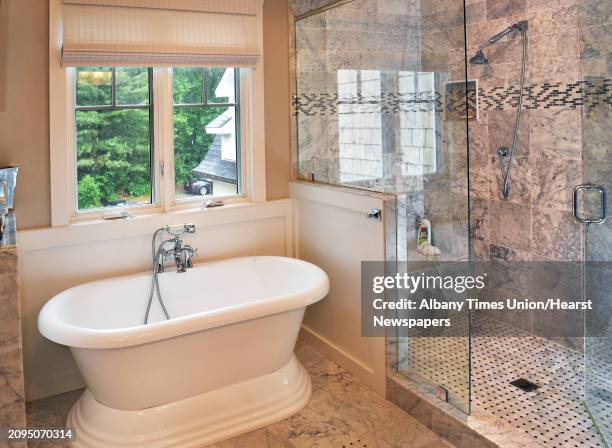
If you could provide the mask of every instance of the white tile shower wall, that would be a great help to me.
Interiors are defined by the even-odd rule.
[[[20,281],[22,288],[22,320],[26,385],[26,398],[31,400],[72,390],[84,385],[68,349],[44,339],[37,330],[37,316],[41,307],[56,294],[72,286],[99,279],[146,271],[150,268],[151,237],[155,229],[167,224],[195,223],[197,228],[196,233],[187,238],[191,244],[199,249],[198,262],[249,255],[292,255],[291,200],[281,200],[253,205],[246,204],[230,205],[215,210],[199,211],[184,211],[169,215],[163,214],[140,217],[133,220],[95,223],[83,223],[63,228],[24,231],[19,234]]]

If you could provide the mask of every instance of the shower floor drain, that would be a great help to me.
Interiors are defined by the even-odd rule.
[[[526,392],[530,392],[534,391],[540,387],[536,384],[526,379],[522,378],[521,378],[510,382],[510,384]]]

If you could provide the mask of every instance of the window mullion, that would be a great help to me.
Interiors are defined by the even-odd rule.
[[[207,71],[204,67],[203,71],[203,75],[202,80],[203,78],[202,93],[202,97],[203,105],[207,105],[208,103],[208,94],[207,90],[208,80],[207,81],[208,75]]]
[[[111,105],[114,109],[116,106],[116,68],[112,66],[111,71]]]
[[[157,182],[159,203],[165,211],[169,211],[174,204],[175,185],[174,184],[174,159],[173,161],[174,147],[173,108],[172,75],[171,69],[167,68],[154,68],[154,94],[153,101],[154,105],[156,148],[155,152],[157,161],[156,166]],[[162,165],[164,174],[162,175]]]
[[[69,211],[68,221],[77,215],[78,208],[77,201],[78,178],[77,167],[77,153],[76,108],[76,82],[77,73],[76,69],[71,68],[66,71],[67,81],[67,103],[69,111],[68,115],[67,124],[66,141],[67,147],[72,149],[68,153],[67,161],[69,185]]]

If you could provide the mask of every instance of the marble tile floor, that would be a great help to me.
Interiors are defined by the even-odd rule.
[[[489,415],[510,426],[528,434],[543,446],[553,448],[605,448],[583,404],[585,395],[583,355],[546,339],[527,335],[514,328],[486,319],[477,319],[473,324],[478,327],[471,346],[472,390],[472,415]],[[450,338],[416,338],[399,345],[400,350],[407,350],[405,356],[400,357],[399,372],[408,375],[415,373],[446,387],[465,400],[468,396],[469,352],[465,342],[466,338]],[[599,359],[597,365],[590,369],[591,387],[598,391],[599,402],[592,403],[604,420],[604,430],[612,429],[612,401],[603,400],[612,397],[612,359]],[[509,383],[519,378],[524,378],[540,386],[535,392],[523,392]]]
[[[296,354],[310,374],[313,386],[312,399],[305,409],[290,418],[269,426],[211,446],[213,448],[453,448],[448,443],[394,405],[376,394],[344,369],[326,358],[305,343],[298,342]],[[38,427],[62,427],[71,407],[81,394],[80,390],[28,403],[27,408],[28,425]],[[59,448],[67,445],[46,443],[29,443],[29,448]]]

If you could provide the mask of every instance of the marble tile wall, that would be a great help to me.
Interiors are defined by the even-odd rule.
[[[499,252],[494,246],[512,250],[520,257],[528,259],[538,256],[553,260],[580,260],[582,243],[580,226],[571,219],[571,190],[581,179],[581,109],[566,107],[552,107],[525,111],[520,130],[515,161],[510,179],[512,191],[509,200],[505,201],[500,197],[501,175],[496,154],[497,148],[512,144],[515,110],[483,110],[477,122],[469,122],[470,151],[474,152],[470,175],[474,172],[474,183],[471,194],[474,199],[473,212],[482,219],[473,230],[479,242],[474,248],[474,256],[487,259]],[[488,0],[470,3],[467,31],[468,53],[472,54],[477,46],[489,36],[520,20],[529,20],[528,68],[526,77],[528,84],[576,82],[580,80],[580,60],[578,40],[578,5],[568,1],[503,1]],[[468,67],[468,77],[477,79],[482,87],[505,87],[517,84],[520,70],[521,40],[519,35],[499,43],[488,51],[489,65]],[[455,71],[454,76],[462,77],[462,73]]]
[[[611,20],[612,0],[581,0],[579,13],[580,17],[580,44],[582,79],[599,81],[612,78],[612,24]],[[610,130],[612,126],[612,105],[604,103],[584,110],[582,121],[582,154],[583,172],[587,175],[590,182],[607,186],[609,192],[611,188],[612,158],[612,148],[610,144]],[[599,225],[585,234],[586,260],[589,264],[589,273],[596,277],[608,277],[612,270],[609,263],[599,263],[612,260],[612,222],[609,218],[603,225]],[[597,281],[592,286],[587,282],[587,292],[598,292]],[[609,299],[598,304],[602,309],[610,309]],[[607,210],[612,210],[612,195],[608,194]]]
[[[450,80],[451,68],[448,50],[464,44],[462,0],[445,1],[445,5],[452,5],[455,13],[451,16],[434,1],[418,0],[357,0],[297,22],[295,39],[297,112],[294,140],[295,175],[299,178],[384,192],[408,195],[408,200],[398,203],[398,216],[403,216],[398,241],[404,245],[397,250],[407,259],[422,259],[416,252],[415,225],[418,216],[426,216],[436,222],[436,243],[443,252],[444,259],[467,259],[467,157],[465,131],[445,119],[441,101],[446,83]],[[380,71],[380,94],[367,96],[361,91],[349,99],[339,90],[338,81],[343,71]],[[427,156],[427,163],[422,163],[419,170],[411,162],[408,148],[434,148],[426,153],[420,150],[418,156]],[[310,2],[297,0],[293,2],[293,14],[302,14],[315,6]],[[362,158],[358,147],[366,144],[377,150],[377,156]],[[412,89],[402,85],[407,76],[417,74],[420,81]],[[377,128],[369,137],[361,130],[367,130],[366,118],[374,118]],[[421,80],[428,78],[432,85],[427,96],[410,92],[422,92]],[[354,141],[345,141],[344,129],[348,127],[350,123]],[[423,144],[417,141],[422,129],[430,131]],[[359,157],[348,160],[345,149],[349,147]],[[426,116],[430,123],[426,126],[416,123]],[[450,29],[437,30],[439,24]],[[371,140],[380,133],[383,139]]]
[[[441,138],[438,144],[440,158],[442,164],[434,176],[427,176],[422,189],[423,215],[433,223],[433,243],[442,251],[441,260],[467,260],[469,255],[468,250],[468,210],[467,139],[464,121],[454,121],[443,111],[437,111],[436,118],[437,127]],[[452,53],[465,46],[463,0],[421,0],[421,71],[437,73],[436,92],[444,98],[446,84],[452,80]],[[459,70],[459,62],[455,69]]]
[[[296,117],[294,158],[297,163],[295,177],[327,183],[347,185],[364,180],[375,182],[387,176],[388,169],[380,170],[372,160],[383,166],[392,166],[396,158],[388,148],[392,147],[386,137],[390,134],[384,131],[388,126],[386,113],[380,108],[380,98],[393,90],[393,74],[400,70],[414,71],[419,65],[419,10],[417,1],[377,0],[356,0],[295,22],[296,95],[300,98],[309,98],[313,105],[314,113],[301,113]],[[342,85],[351,77],[371,78],[378,75],[379,94],[372,96],[379,101],[363,106],[349,102]],[[342,146],[345,150],[348,146],[374,145],[378,154],[365,156],[358,151],[358,157],[347,158],[345,153],[340,155]],[[345,141],[339,129],[355,128],[354,123],[363,128],[378,127],[376,133],[352,132],[359,141]],[[293,14],[298,15],[323,5],[319,2],[293,0],[292,4]],[[353,96],[369,97],[365,84],[358,83]],[[367,120],[373,121],[371,125],[359,124]]]
[[[18,273],[17,248],[15,239],[16,229],[14,215],[9,215],[4,235],[0,240],[0,427],[24,428],[26,424],[25,417],[25,402],[23,372],[21,332],[20,303],[18,283]],[[0,440],[0,447],[26,447],[25,442],[15,442],[8,443]]]
[[[465,38],[470,55],[487,38],[520,19],[529,21],[529,35],[525,106],[511,178],[511,196],[506,202],[499,196],[502,179],[496,154],[498,147],[511,144],[523,46],[518,35],[487,49],[489,65],[468,67],[468,79],[477,79],[481,96],[478,120],[471,120],[467,131],[464,122],[449,120],[437,105],[435,119],[442,163],[438,172],[430,176],[404,176],[401,172],[401,149],[387,150],[382,164],[387,166],[381,178],[351,184],[356,187],[399,193],[397,208],[397,260],[419,260],[414,247],[414,222],[417,215],[426,215],[434,224],[435,244],[442,249],[445,259],[466,259],[470,240],[474,259],[492,261],[494,266],[507,266],[517,262],[582,261],[585,238],[582,227],[571,217],[571,189],[583,181],[583,171],[589,172],[589,181],[604,183],[612,168],[607,135],[612,115],[610,38],[610,0],[467,0],[464,30],[464,0],[424,0],[408,2],[359,0],[301,22],[297,33],[297,91],[322,94],[317,101],[332,112],[298,117],[299,172],[315,173],[316,180],[339,184],[337,69],[389,69],[436,73],[436,92],[443,94],[445,82],[465,79]],[[562,313],[549,320],[534,315],[520,318],[513,313],[496,314],[498,319],[539,335],[553,334],[557,328],[582,326],[582,314]],[[612,252],[612,227],[610,223],[587,236],[599,259],[609,259]],[[392,96],[381,101],[388,115],[401,110],[402,103]],[[312,7],[311,2],[294,1],[294,11],[301,13]],[[545,282],[538,283],[533,271],[528,286],[533,291],[544,289]],[[578,350],[582,345],[580,338],[556,339]],[[469,164],[470,225],[468,229],[468,160]]]
[[[471,232],[474,259],[491,261],[493,265],[507,265],[517,261],[535,262],[526,286],[536,293],[545,286],[536,271],[537,263],[561,261],[579,264],[582,260],[585,241],[583,227],[572,218],[572,188],[584,181],[597,182],[593,169],[588,180],[583,175],[586,163],[600,163],[607,175],[611,172],[609,148],[601,150],[609,129],[607,119],[610,115],[608,53],[610,29],[606,27],[612,2],[592,0],[467,0],[467,40],[468,56],[474,53],[480,43],[518,20],[528,20],[529,26],[528,65],[526,76],[528,96],[519,134],[517,151],[510,178],[511,196],[506,202],[500,196],[502,177],[496,152],[500,146],[511,146],[520,74],[522,46],[520,35],[504,40],[485,50],[490,65],[468,67],[468,79],[478,79],[482,99],[478,120],[469,122],[470,164]],[[535,314],[528,319],[518,319],[513,313],[495,314],[496,318],[536,334],[555,335],[555,328],[582,326],[583,315],[568,313],[545,319]],[[464,78],[462,49],[450,50],[453,79]],[[582,347],[581,338],[556,339],[575,350]],[[510,101],[496,100],[492,92],[512,92]],[[610,243],[596,244],[604,252]],[[538,89],[549,90],[546,94],[534,94]],[[603,232],[593,232],[602,240]]]

